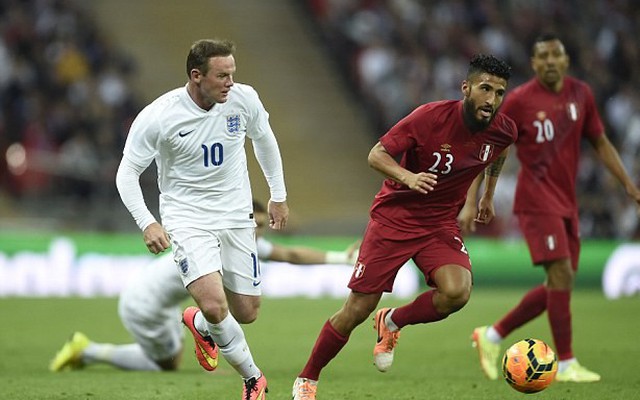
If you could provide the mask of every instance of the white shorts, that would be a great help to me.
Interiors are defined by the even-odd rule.
[[[155,361],[163,361],[176,356],[181,352],[184,332],[181,322],[181,302],[189,297],[177,273],[172,257],[168,254],[157,258],[149,264],[141,268],[120,294],[118,306],[118,313],[123,324],[147,355]]]
[[[261,295],[261,278],[260,263],[258,258],[254,227],[244,228],[228,229],[209,231],[190,228],[178,228],[169,232],[171,239],[174,259],[185,287],[196,279],[211,273],[221,271],[223,284],[226,289],[238,294],[256,296]]]

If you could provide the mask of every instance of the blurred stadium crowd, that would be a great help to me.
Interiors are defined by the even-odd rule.
[[[572,59],[572,73],[592,84],[612,142],[618,147],[632,176],[640,177],[640,45],[640,9],[634,0],[555,1],[497,0],[476,1],[460,0],[306,0],[309,22],[315,24],[351,88],[369,109],[376,137],[420,103],[443,98],[459,98],[460,79],[465,74],[469,56],[477,52],[491,53],[509,60],[514,70],[512,87],[530,78],[529,45],[541,31],[554,30],[564,39]],[[51,217],[69,221],[70,227],[98,230],[120,230],[108,210],[121,208],[113,180],[129,124],[142,105],[129,82],[135,75],[135,61],[107,38],[84,8],[69,0],[0,0],[0,171],[0,215],[20,215],[21,224],[29,216],[42,225]],[[639,235],[637,214],[615,181],[603,171],[589,150],[582,159],[579,186],[583,237],[628,238]],[[512,163],[501,180],[506,194],[497,207],[509,214],[517,164]],[[518,234],[506,215],[483,234],[506,236]]]
[[[135,71],[133,60],[120,51],[97,27],[93,18],[72,2],[63,0],[9,0],[0,2],[0,150],[4,156],[0,168],[0,206],[20,208],[14,214],[22,214],[20,220],[24,221],[30,217],[45,226],[50,218],[77,223],[81,221],[88,228],[109,228],[109,214],[95,211],[108,209],[117,198],[113,181],[129,123],[140,109],[127,81]]]
[[[494,54],[508,61],[514,70],[509,86],[514,87],[533,76],[529,63],[530,49],[535,37],[544,32],[553,31],[563,38],[572,61],[571,73],[591,84],[612,142],[617,146],[631,175],[640,179],[640,46],[637,40],[640,35],[640,7],[636,0],[539,0],[535,1],[519,0],[307,0],[307,6],[320,28],[320,32],[337,62],[347,72],[347,81],[365,102],[380,134],[420,104],[434,100],[460,98],[460,79],[466,72],[469,58],[476,53]],[[636,210],[621,189],[595,159],[593,151],[584,151],[577,190],[581,206],[581,229],[584,237],[630,238],[638,235],[638,218]],[[509,168],[501,177],[504,197],[498,199],[497,211],[510,212],[517,165],[514,151]],[[491,225],[485,233],[504,236],[517,234],[513,219],[503,215],[499,222]]]

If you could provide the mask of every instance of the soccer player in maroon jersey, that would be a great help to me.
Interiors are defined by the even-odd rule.
[[[540,36],[534,43],[531,64],[536,76],[507,95],[502,111],[513,119],[518,126],[517,155],[521,164],[515,196],[514,210],[534,264],[544,266],[546,281],[527,292],[519,304],[494,325],[476,328],[472,336],[473,344],[478,350],[483,371],[491,379],[498,378],[498,361],[501,341],[514,330],[537,317],[546,310],[559,362],[556,380],[574,382],[592,382],[600,380],[600,376],[580,365],[573,354],[570,298],[578,262],[580,243],[578,224],[578,210],[575,187],[581,138],[588,139],[603,164],[621,183],[629,196],[640,205],[640,192],[626,172],[617,151],[606,137],[591,89],[586,83],[566,75],[570,60],[562,43],[554,34]],[[473,210],[465,217],[469,221]]]
[[[478,55],[471,60],[466,78],[461,85],[463,100],[437,101],[420,106],[390,129],[371,150],[368,157],[369,165],[386,177],[379,192],[375,197],[355,268],[348,286],[352,290],[343,307],[324,324],[307,363],[294,383],[293,400],[314,400],[320,372],[339,352],[347,342],[351,332],[375,310],[383,292],[391,292],[397,271],[411,258],[433,288],[421,294],[411,303],[394,309],[384,308],[377,311],[374,324],[377,331],[377,343],[374,348],[374,363],[382,373],[391,367],[395,345],[404,326],[438,321],[461,309],[468,301],[472,285],[471,264],[456,219],[465,201],[467,190],[484,169],[486,182],[476,218],[481,223],[488,223],[495,216],[492,201],[496,182],[510,145],[516,140],[517,130],[513,121],[497,111],[503,100],[510,75],[510,66],[492,56]]]

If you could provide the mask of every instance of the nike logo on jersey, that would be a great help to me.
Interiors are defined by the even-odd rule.
[[[178,135],[180,137],[184,137],[190,134],[196,130],[194,129],[191,130],[186,132],[179,132]]]
[[[261,283],[261,281],[254,281],[253,284],[254,287],[256,287],[260,285]]]

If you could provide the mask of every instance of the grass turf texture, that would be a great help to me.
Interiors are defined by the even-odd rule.
[[[129,337],[117,318],[115,299],[86,299],[72,298],[40,299],[0,298],[1,328],[0,333],[0,398],[16,400],[29,399],[240,399],[241,380],[224,360],[215,373],[206,373],[197,364],[193,355],[193,343],[187,332],[183,367],[176,373],[124,372],[105,366],[93,366],[77,372],[49,373],[47,363],[73,330],[82,330],[93,340],[120,343],[129,342]],[[487,381],[479,369],[475,351],[470,345],[469,336],[474,327],[491,322],[515,303],[523,292],[516,290],[476,288],[467,307],[443,321],[433,324],[406,327],[400,340],[393,369],[385,374],[377,372],[372,364],[372,349],[374,338],[372,323],[368,321],[356,329],[346,347],[322,373],[318,399],[456,399],[518,399],[525,395],[516,392],[503,381]],[[541,399],[640,399],[640,377],[637,371],[640,358],[640,348],[637,337],[640,330],[640,303],[638,298],[606,301],[599,290],[583,290],[574,292],[572,303],[574,314],[574,349],[582,364],[602,374],[602,382],[590,384],[554,384],[545,391],[531,396]],[[270,399],[289,399],[293,380],[305,362],[321,326],[327,318],[341,306],[342,299],[265,299],[258,321],[244,328],[256,360],[269,379]],[[508,337],[503,347],[525,337],[536,337],[552,343],[544,314],[538,320]],[[380,304],[395,306],[405,302],[385,297]]]

